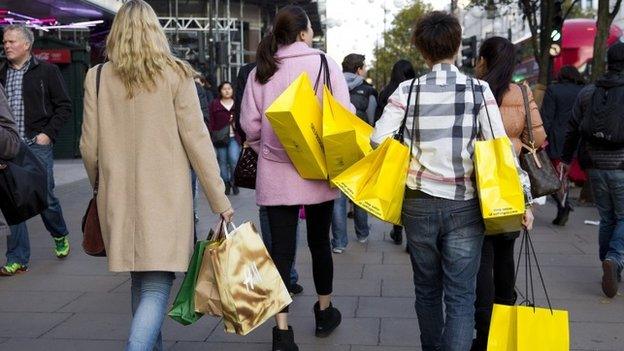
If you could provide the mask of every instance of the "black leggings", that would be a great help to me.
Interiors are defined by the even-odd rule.
[[[329,234],[333,210],[334,200],[314,205],[305,205],[307,234],[308,245],[312,256],[313,276],[317,295],[328,295],[332,293],[333,273],[333,263],[330,245]],[[267,206],[272,241],[271,256],[286,286],[290,291],[290,272],[294,259],[296,248],[296,234],[299,210],[299,206]],[[287,306],[282,312],[288,312]]]
[[[477,276],[477,280],[475,310],[475,328],[477,332],[477,338],[473,344],[472,351],[486,351],[493,304],[514,305],[516,299],[516,295],[514,287],[514,278],[515,274],[514,265],[514,247],[515,239],[503,234],[504,235],[486,236],[483,243],[480,267]]]

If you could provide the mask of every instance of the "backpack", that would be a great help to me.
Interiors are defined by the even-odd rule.
[[[356,109],[356,115],[368,124],[370,124],[367,113],[367,109],[369,104],[370,95],[374,95],[374,89],[369,84],[363,83],[349,91],[350,96],[350,100]]]
[[[597,86],[594,91],[590,99],[588,108],[586,109],[580,126],[580,130],[584,138],[588,141],[593,144],[605,146],[620,146],[624,145],[624,87],[620,86],[609,88]]]

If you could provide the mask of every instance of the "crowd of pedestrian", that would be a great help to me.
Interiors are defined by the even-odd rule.
[[[342,315],[332,301],[334,270],[332,254],[343,254],[348,247],[349,198],[325,181],[303,179],[297,171],[264,112],[302,72],[316,78],[323,52],[312,47],[313,29],[304,9],[291,5],[278,10],[269,34],[258,44],[256,61],[241,68],[235,82],[221,82],[213,99],[209,82],[187,63],[175,57],[153,10],[144,0],[128,0],[117,13],[106,42],[107,62],[90,69],[85,77],[84,113],[80,149],[91,186],[97,187],[97,206],[110,272],[130,272],[132,321],[126,351],[162,349],[162,326],[175,272],[186,272],[197,235],[197,194],[200,186],[213,212],[229,223],[235,215],[227,195],[240,194],[233,174],[243,148],[250,148],[258,154],[255,194],[263,240],[288,291],[295,296],[303,291],[294,264],[301,219],[304,218],[317,300],[313,306],[316,337],[328,337],[341,323]],[[509,137],[516,155],[543,147],[564,180],[575,160],[587,172],[601,219],[599,231],[599,256],[603,267],[602,288],[606,296],[615,297],[624,264],[624,106],[624,43],[615,44],[608,50],[608,72],[590,86],[572,65],[561,68],[556,84],[549,85],[540,111],[527,84],[513,82],[515,46],[506,38],[492,37],[481,43],[474,78],[454,66],[463,31],[456,17],[434,10],[415,22],[411,40],[430,69],[419,77],[408,60],[400,60],[393,66],[390,81],[379,93],[367,80],[366,56],[356,53],[345,56],[340,66],[328,55],[325,79],[337,101],[374,129],[370,142],[374,147],[393,137],[405,122],[404,141],[411,152],[402,212],[402,225],[391,228],[390,237],[397,246],[403,243],[403,231],[414,274],[415,305],[423,350],[486,350],[493,304],[512,305],[516,304],[514,246],[519,231],[485,236],[473,161],[476,141]],[[5,26],[3,41],[7,61],[0,69],[0,173],[22,147],[33,151],[47,171],[47,207],[40,215],[53,240],[55,256],[62,260],[70,254],[68,231],[59,201],[54,193],[53,144],[71,113],[71,103],[58,68],[32,56],[33,33],[24,26]],[[6,264],[0,268],[0,275],[9,276],[29,271],[30,246],[26,221],[8,227]],[[298,350],[287,306],[275,316],[272,350],[278,351]],[[367,211],[354,205],[353,218],[357,242],[365,244],[371,234]],[[558,210],[553,225],[565,225],[572,210],[567,186],[553,196]],[[524,231],[533,227],[531,186],[526,172],[517,166],[525,196]],[[7,228],[0,215],[0,231]],[[321,101],[324,91],[316,90]]]

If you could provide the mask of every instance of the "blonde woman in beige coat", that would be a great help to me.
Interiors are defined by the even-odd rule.
[[[227,221],[231,220],[233,211],[227,198],[212,144],[203,119],[193,79],[194,72],[188,64],[172,56],[166,37],[152,8],[143,0],[130,0],[123,5],[115,17],[106,45],[108,61],[101,70],[99,93],[96,88],[97,67],[90,69],[85,80],[84,117],[80,149],[91,184],[99,180],[97,203],[110,272],[131,272],[133,319],[126,351],[162,349],[161,329],[175,272],[185,272],[192,252],[193,236],[193,218],[190,166],[196,171],[212,210]]]

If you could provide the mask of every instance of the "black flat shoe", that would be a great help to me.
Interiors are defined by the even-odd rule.
[[[403,241],[402,228],[400,226],[398,230],[396,227],[391,231],[390,236],[393,241],[395,245],[401,245]]]
[[[338,326],[341,322],[341,314],[339,310],[332,306],[331,302],[328,308],[321,311],[319,308],[319,302],[316,302],[314,306],[314,310],[316,325],[315,336],[323,338],[329,336]]]
[[[291,326],[288,327],[288,330],[281,330],[277,326],[273,328],[272,351],[296,351],[300,350],[294,341],[294,335],[293,330]]]

